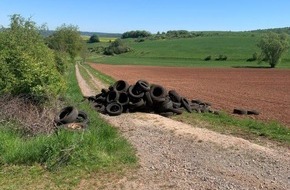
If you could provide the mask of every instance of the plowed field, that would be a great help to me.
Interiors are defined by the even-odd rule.
[[[121,79],[127,81],[131,84],[142,78],[150,82],[162,85],[168,90],[175,89],[181,95],[191,99],[200,99],[212,103],[212,107],[218,109],[231,113],[234,108],[243,108],[248,110],[253,109],[258,110],[262,113],[254,118],[268,121],[275,120],[290,126],[290,70],[266,69],[231,68],[201,68],[167,67],[137,66],[123,66],[100,64],[91,64],[93,68],[97,69],[101,72],[110,76],[117,80]]]

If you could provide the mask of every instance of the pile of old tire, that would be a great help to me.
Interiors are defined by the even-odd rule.
[[[129,86],[128,82],[123,80],[119,80],[112,85],[107,89],[102,89],[100,93],[95,96],[86,97],[92,104],[92,105],[98,112],[112,116],[116,116],[123,113],[134,112],[142,112],[155,113],[167,117],[178,114],[182,114],[184,110],[188,112],[192,112],[194,108],[195,104],[194,104],[184,97],[180,96],[175,90],[171,90],[167,91],[163,86],[156,84],[151,84],[144,80],[139,80],[134,84]]]
[[[63,108],[55,115],[54,122],[56,129],[64,128],[75,129],[84,129],[86,128],[89,121],[87,114],[83,111],[81,111],[76,108],[72,106],[68,106]]]

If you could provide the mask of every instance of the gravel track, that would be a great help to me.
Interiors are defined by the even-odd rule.
[[[277,147],[274,149],[255,144],[243,139],[221,134],[200,127],[202,123],[192,126],[154,114],[135,113],[133,114],[123,114],[119,116],[113,117],[101,114],[102,117],[118,129],[125,138],[136,148],[140,166],[136,171],[130,172],[118,180],[114,180],[110,183],[101,184],[102,189],[144,189],[148,190],[159,189],[289,189],[290,185],[290,150],[285,148]],[[92,181],[83,181],[79,189],[92,189]],[[77,73],[79,84],[81,89],[89,87],[80,75]],[[98,94],[88,89],[81,92],[87,92],[86,96]]]

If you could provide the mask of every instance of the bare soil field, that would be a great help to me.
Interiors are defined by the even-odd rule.
[[[120,79],[128,81],[131,85],[141,78],[150,82],[162,85],[168,90],[175,89],[181,95],[191,99],[200,99],[212,103],[212,107],[216,109],[223,110],[231,114],[234,108],[254,109],[261,112],[260,116],[255,116],[256,119],[267,121],[275,120],[290,126],[290,70],[267,69],[235,68],[195,68],[173,67],[133,66],[122,65],[90,64],[93,68],[118,80]]]

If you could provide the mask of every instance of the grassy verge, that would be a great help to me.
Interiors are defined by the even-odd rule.
[[[214,131],[225,134],[229,134],[243,138],[248,140],[252,140],[255,142],[266,140],[270,140],[279,144],[282,145],[290,146],[290,129],[277,122],[270,122],[266,123],[266,122],[259,121],[249,118],[237,118],[224,113],[222,113],[219,115],[210,114],[186,113],[181,114],[183,115],[174,116],[173,119],[184,122],[190,124],[196,125],[207,128]],[[202,125],[198,124],[202,123]]]
[[[124,168],[135,167],[137,159],[133,147],[123,138],[118,134],[117,130],[102,120],[94,110],[85,102],[81,102],[82,96],[78,87],[74,72],[74,67],[70,67],[69,73],[66,77],[68,82],[68,89],[65,97],[67,105],[71,105],[75,106],[80,110],[85,111],[88,115],[90,122],[87,130],[78,132],[65,130],[61,130],[57,133],[49,135],[38,135],[34,137],[28,137],[24,138],[18,133],[11,129],[14,123],[0,122],[0,183],[1,189],[72,189],[78,185],[82,179],[87,179],[96,176],[97,172],[108,173],[122,173]],[[100,180],[97,177],[94,181]]]

